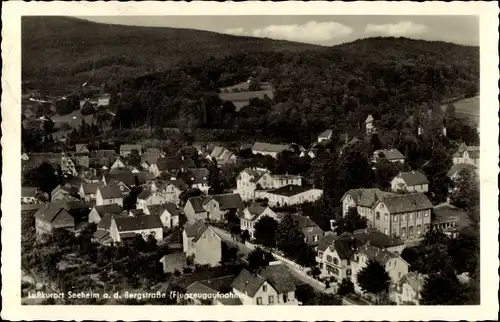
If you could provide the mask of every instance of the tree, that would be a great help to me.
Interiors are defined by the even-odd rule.
[[[463,170],[458,174],[458,178],[455,183],[455,187],[454,191],[451,195],[450,200],[452,204],[460,208],[468,209],[473,207],[479,204],[479,189],[477,177],[475,173],[471,171]]]
[[[27,186],[38,187],[41,191],[46,193],[50,195],[52,191],[60,182],[60,178],[56,174],[56,172],[52,165],[44,161],[40,166],[29,171],[25,174],[24,179],[23,186]]]
[[[136,207],[137,199],[138,195],[142,192],[142,187],[138,186],[134,186],[131,190],[128,195],[124,198],[123,202],[123,206],[124,210],[128,210],[137,208]]]
[[[135,149],[134,150],[133,149],[128,157],[128,161],[130,165],[135,166],[139,166],[141,163],[141,158],[139,153],[140,152]]]
[[[275,260],[273,255],[269,252],[265,251],[259,247],[258,247],[252,251],[248,256],[248,264],[250,269],[252,270],[256,270],[262,268],[264,268],[269,265],[269,263]]]
[[[81,114],[84,115],[89,115],[94,113],[94,109],[93,104],[88,101],[86,101],[83,105],[81,109]]]
[[[43,127],[44,131],[46,134],[50,134],[54,132],[55,125],[54,121],[50,118],[45,118],[44,122],[43,123]]]
[[[244,242],[249,241],[251,236],[250,235],[249,231],[245,229],[241,233],[241,238],[243,241]]]
[[[202,195],[202,191],[197,188],[193,188],[195,189],[188,189],[182,192],[179,196],[179,198],[182,204],[185,204],[189,198],[194,197],[196,197]]]
[[[310,273],[312,277],[317,278],[318,278],[321,273],[321,270],[316,266],[315,266],[311,269]]]
[[[232,210],[234,211],[228,211],[224,216],[227,223],[227,227],[231,234],[236,235],[240,234],[241,229],[240,226],[240,220],[236,213],[236,211]]]
[[[280,222],[278,226],[276,237],[276,242],[277,246],[280,250],[284,252],[285,256],[293,259],[298,258],[298,253],[304,246],[304,235],[290,214],[286,214]]]
[[[479,264],[479,231],[476,230],[470,227],[466,227],[460,231],[457,238],[451,239],[448,245],[448,252],[452,260],[453,266],[458,274],[465,272],[467,272],[472,276]]]
[[[422,272],[423,265],[422,258],[419,247],[407,247],[402,251],[401,256],[409,265],[409,268],[411,271]]]
[[[264,216],[256,222],[255,226],[254,237],[257,243],[266,246],[272,247],[276,245],[276,234],[278,226],[278,222],[273,218],[268,216]]]
[[[421,291],[421,296],[420,305],[458,305],[465,304],[464,292],[465,290],[464,286],[460,283],[455,274],[450,274],[436,273],[428,276]]]
[[[385,189],[383,190],[390,188],[391,180],[399,173],[401,169],[396,164],[391,162],[384,158],[379,159],[375,166],[375,179],[380,188]]]
[[[220,170],[215,160],[212,161],[214,162],[210,165],[209,170],[208,183],[210,187],[209,192],[209,194],[220,194],[224,191],[224,187],[223,182],[221,178]]]
[[[377,295],[377,299],[381,293],[387,293],[391,279],[385,269],[385,267],[378,262],[374,260],[369,260],[366,266],[358,273],[357,277],[357,281],[364,293],[371,293]]]
[[[352,233],[356,230],[361,229],[365,229],[367,226],[367,218],[360,216],[356,208],[351,206],[348,211],[347,215],[338,219],[336,223],[337,225],[334,231],[338,234],[336,235],[340,235],[344,232],[348,232]]]
[[[340,295],[347,295],[353,293],[354,293],[354,285],[350,279],[348,278],[344,278],[341,283],[338,289],[337,294]]]

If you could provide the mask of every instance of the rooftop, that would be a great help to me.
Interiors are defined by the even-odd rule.
[[[399,173],[396,177],[398,177],[404,180],[407,185],[411,186],[415,185],[428,184],[429,182],[425,175],[419,171],[410,171],[408,172],[403,172]]]
[[[264,152],[275,153],[279,153],[285,150],[289,149],[290,145],[280,144],[273,144],[261,142],[255,142],[252,147],[252,150],[256,152]]]

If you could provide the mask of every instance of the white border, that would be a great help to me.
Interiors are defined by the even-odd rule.
[[[2,291],[3,305],[2,318],[14,320],[81,320],[85,319],[106,320],[240,320],[413,320],[481,320],[496,319],[498,310],[498,220],[498,188],[497,184],[498,164],[498,54],[498,8],[495,2],[436,2],[414,3],[407,2],[391,3],[382,1],[374,2],[297,2],[293,1],[276,3],[251,1],[243,3],[194,2],[190,3],[166,2],[130,2],[126,3],[108,2],[54,2],[33,3],[7,2],[2,4],[2,57],[3,61],[2,82],[2,129],[3,163],[2,184],[3,188],[2,203]],[[481,306],[446,307],[442,306],[426,307],[388,307],[366,306],[361,308],[349,306],[329,307],[256,307],[189,306],[149,306],[146,310],[141,306],[20,306],[20,203],[20,92],[21,78],[20,17],[24,15],[64,15],[79,16],[102,15],[327,15],[480,15],[481,87],[481,214]]]

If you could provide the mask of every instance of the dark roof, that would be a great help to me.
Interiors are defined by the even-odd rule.
[[[102,217],[101,215],[101,220],[100,220],[98,225],[97,226],[98,229],[109,230],[111,225],[111,222],[112,218],[123,217],[127,216],[126,215],[126,214],[119,212],[121,213],[105,213]]]
[[[295,291],[296,287],[294,277],[286,266],[282,264],[270,264],[260,272],[260,275],[266,279],[276,290],[279,293],[286,293]]]
[[[477,167],[471,164],[465,164],[459,163],[461,164],[454,164],[447,173],[447,176],[450,177],[454,176],[456,174],[461,172],[462,171],[467,171],[472,172],[478,169],[477,168]]]
[[[250,218],[245,218],[252,221],[254,220],[265,211],[268,207],[265,207],[259,204],[260,203],[253,202],[246,208],[252,217]],[[242,217],[244,217],[244,213],[243,212],[239,215]]]
[[[35,217],[46,222],[52,222],[58,215],[67,211],[62,203],[52,203],[51,204],[47,204],[42,207],[41,206],[35,214]]]
[[[334,233],[327,233],[319,240],[318,249],[320,251],[325,251],[333,242],[337,237]]]
[[[382,264],[384,264],[390,259],[400,257],[395,253],[370,245],[371,244],[365,244],[358,249],[359,253],[365,254],[369,259],[374,260]]]
[[[24,197],[36,197],[37,192],[37,188],[33,187],[22,187],[21,190],[21,196]]]
[[[353,236],[356,240],[360,242],[359,244],[363,244],[367,242],[376,247],[381,248],[387,248],[395,246],[402,245],[403,241],[398,238],[389,236],[381,232],[375,228],[368,228],[366,229],[361,229],[354,231]]]
[[[377,188],[362,188],[358,189],[352,189],[346,192],[340,201],[343,201],[346,196],[350,195],[358,206],[369,207],[371,208],[377,201],[382,199],[385,195],[393,195],[393,193],[386,192],[381,190]]]
[[[147,190],[142,190],[144,191],[141,191],[137,197],[137,199],[141,199],[144,200],[148,198],[152,195],[151,191]]]
[[[255,142],[252,147],[252,150],[256,152],[262,152],[279,153],[290,148],[290,146],[289,145],[279,144],[273,144],[261,142]]]
[[[93,235],[94,238],[100,241],[107,240],[111,240],[111,237],[109,231],[101,229],[98,229]]]
[[[202,234],[207,227],[208,226],[204,223],[199,221],[187,226],[184,229],[188,238],[194,238]]]
[[[276,189],[272,190],[267,193],[269,193],[288,197],[296,195],[312,189],[312,187],[295,185],[287,185]]]
[[[135,216],[122,217],[114,218],[117,226],[118,231],[132,231],[148,229],[161,228],[163,227],[162,223],[159,216],[151,215],[145,215],[141,216],[133,217]]]
[[[114,214],[118,214],[122,212],[122,209],[120,205],[116,204],[106,204],[108,205],[104,205],[96,206],[94,207],[99,215],[101,215],[101,218],[104,214],[109,213]]]
[[[162,171],[169,171],[174,170],[185,169],[196,168],[196,166],[194,162],[190,157],[186,156],[178,156],[174,157],[160,158],[157,161],[157,165],[159,170]]]
[[[235,278],[236,277],[232,275],[196,281],[189,285],[186,289],[186,293],[191,294],[216,294],[226,289],[231,289],[231,285]],[[228,301],[226,305],[239,305],[234,301]],[[238,298],[235,299],[239,300]]]
[[[189,169],[186,171],[186,175],[188,176],[190,180],[190,184],[195,184],[206,183],[208,182],[209,170],[205,168],[199,168],[195,169]]]
[[[212,199],[218,202],[219,206],[219,209],[223,210],[232,209],[240,209],[238,210],[244,209],[245,206],[242,200],[240,195],[237,193],[233,193],[229,194],[224,194],[207,196],[202,204],[206,205]]]
[[[410,194],[397,194],[385,196],[382,201],[391,213],[396,213],[409,212],[428,209],[430,209],[434,206],[432,204],[426,195],[422,193],[414,193]]]
[[[183,191],[187,189],[188,187],[186,183],[182,180],[181,179],[177,179],[175,180],[171,180],[165,183],[165,184],[160,190],[167,186],[171,184],[175,186],[175,187],[181,191]]]
[[[150,165],[158,163],[157,162],[157,161],[161,154],[160,152],[156,153],[143,153],[141,156],[141,162],[146,162],[150,164]]]
[[[22,204],[21,207],[21,211],[32,211],[37,210],[43,206],[44,206],[44,204],[36,203],[34,204]]]
[[[333,245],[335,249],[335,250],[341,259],[350,259],[356,250],[356,242],[352,235],[352,234],[345,232],[339,236],[333,241]]]
[[[136,216],[147,215],[145,214],[143,209],[132,209],[128,211],[131,216]]]
[[[201,196],[196,196],[188,199],[186,204],[191,204],[192,207],[195,213],[205,212],[206,211],[203,206],[203,202],[205,197]]]
[[[122,239],[134,238],[137,234],[133,232],[128,232],[124,233],[119,233],[121,239],[124,240]]]
[[[120,146],[120,151],[123,152],[130,152],[134,150],[138,150],[136,151],[140,152],[142,151],[142,145],[132,144],[125,144]]]
[[[96,157],[97,158],[113,158],[116,156],[116,152],[113,150],[110,149],[106,150],[96,150],[92,152],[92,156]]]
[[[135,186],[137,182],[140,185],[145,183],[149,178],[150,174],[144,172],[134,173],[128,170],[115,170],[105,176],[106,182],[114,180],[121,182],[130,187]]]
[[[214,228],[210,226],[206,226],[205,229],[198,230],[197,234],[198,235],[194,237],[193,242],[197,242],[206,230],[209,228],[220,238],[218,239],[222,239],[218,232],[213,229]]]
[[[465,227],[469,225],[470,221],[466,212],[454,206],[447,204],[442,204],[434,207],[433,211],[435,218],[432,222],[432,224],[436,224],[446,222],[452,222],[450,221],[456,222],[458,227]]]
[[[75,153],[89,153],[89,152],[88,148],[86,144],[75,144]]]
[[[262,285],[266,280],[264,277],[252,273],[245,269],[243,269],[233,282],[231,286],[240,292],[252,297],[255,295]]]
[[[297,222],[298,227],[302,229],[302,228],[311,227],[317,227],[317,224],[308,217],[307,216],[303,216],[299,214],[291,214],[292,219],[296,224]]]
[[[395,149],[384,149],[382,150],[377,150],[373,153],[380,158],[382,153],[386,160],[392,160],[405,159],[405,157],[399,150]]]
[[[172,203],[167,203],[163,204],[149,205],[146,207],[151,215],[156,215],[160,216],[163,212],[165,210],[167,210],[171,215],[175,216],[179,216],[180,212],[176,205]]]
[[[106,186],[103,186],[99,187],[99,190],[103,199],[107,199],[122,198],[122,194],[120,188],[116,185],[110,185]]]
[[[83,191],[84,189],[84,194],[95,194],[97,190],[97,189],[100,185],[96,183],[82,183]]]
[[[424,174],[418,171],[411,171],[407,172],[402,172],[397,175],[397,177],[402,178],[408,186],[411,186],[424,184],[428,184],[429,182]]]

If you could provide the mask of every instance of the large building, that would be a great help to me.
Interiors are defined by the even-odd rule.
[[[237,178],[237,188],[235,192],[239,193],[242,199],[246,201],[258,198],[256,195],[256,190],[264,190],[277,189],[287,185],[291,185],[302,186],[302,176],[285,174],[280,175],[272,174],[269,170],[261,168],[247,168],[240,172]]]

